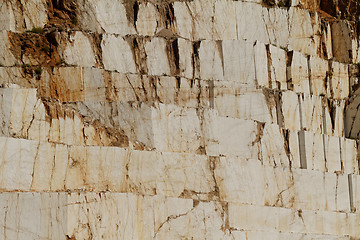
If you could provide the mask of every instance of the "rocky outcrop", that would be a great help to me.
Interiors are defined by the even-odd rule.
[[[179,1],[61,0],[14,1],[8,0],[0,3],[0,214],[0,239],[310,239],[360,239],[360,183],[358,154],[359,122],[359,50],[357,1],[255,0],[250,1],[210,0]]]

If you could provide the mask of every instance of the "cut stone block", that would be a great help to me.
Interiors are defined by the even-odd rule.
[[[137,14],[138,17],[136,21],[136,28],[137,32],[141,35],[148,36],[152,36],[156,33],[158,25],[160,21],[160,15],[158,11],[155,6],[151,3],[142,3],[139,5],[139,9]]]
[[[300,114],[299,99],[297,94],[291,91],[284,91],[286,92],[282,92],[281,99],[282,104],[281,109],[284,122],[284,128],[292,130],[299,131],[301,127],[300,120]]]
[[[302,124],[301,128],[304,130],[310,131],[319,134],[323,133],[323,115],[322,98],[314,95],[302,94],[299,96],[300,101],[301,123]]]
[[[256,4],[249,2],[238,1],[236,3],[237,29],[236,28],[237,34],[237,39],[242,40],[242,39],[252,41],[259,41],[266,44],[269,42],[267,30],[267,27],[264,21],[263,12],[263,8],[260,4]]]
[[[298,92],[310,94],[310,88],[309,75],[307,58],[299,52],[294,51],[293,54],[291,64],[291,81],[294,92]]]
[[[224,80],[224,72],[228,72],[224,67],[225,64],[223,52],[225,52],[225,49],[223,50],[220,42],[204,40],[205,41],[201,41],[199,50],[200,72],[200,79],[207,80]],[[236,53],[234,61],[229,61],[228,66],[229,64],[229,73],[233,73],[230,71],[231,67],[235,67],[234,62],[236,58],[237,62],[238,61],[237,57],[240,49],[232,49],[232,51],[235,55]],[[232,81],[237,80],[235,79],[231,79]],[[238,70],[240,68],[236,65]],[[236,77],[240,77],[238,74]],[[226,57],[231,57],[230,55]],[[226,48],[226,46],[223,47]]]
[[[217,0],[214,4],[214,13],[213,40],[233,40],[238,39],[237,32],[237,18],[240,16],[237,13],[237,3],[232,1],[224,0]]]
[[[234,40],[228,40],[222,42],[223,65],[224,71],[224,80],[230,81],[234,81],[239,82],[245,85],[255,86],[255,81],[254,50],[253,45],[250,41]]]
[[[332,136],[324,135],[325,159],[326,157],[326,167],[329,172],[338,172],[342,171],[341,162],[341,158],[340,153],[341,155],[340,144],[340,138]]]
[[[129,34],[136,34],[134,23],[128,19],[128,16],[124,1],[102,0],[101,1],[95,0],[90,0],[78,5],[78,13],[77,19],[81,28],[89,30],[93,32],[108,33],[120,34],[122,36]]]
[[[267,47],[266,45],[262,43],[257,41],[254,47],[255,63],[255,73],[256,81],[259,86],[266,87],[270,87],[269,84],[269,72]]]
[[[323,136],[319,134],[315,134],[311,132],[304,131],[300,131],[299,134],[300,153],[301,159],[301,168],[306,169],[315,170],[326,171],[323,140]]]
[[[359,174],[359,166],[357,152],[358,145],[356,141],[356,140],[344,138],[340,138],[341,150],[341,159],[344,169],[344,173],[349,174]]]
[[[287,65],[286,67],[287,62],[286,51],[280,48],[270,45],[269,49],[270,53],[270,54],[271,62],[270,68],[271,72],[271,86],[269,87],[282,90],[286,90],[287,88]]]
[[[277,47],[288,48],[290,28],[289,23],[289,13],[287,9],[281,8],[269,8],[263,7],[262,12],[262,13],[266,27],[266,31],[268,34],[270,44],[277,46]]]
[[[92,67],[96,65],[96,61],[94,52],[92,48],[93,44],[89,36],[79,31],[75,31],[77,32],[72,33],[64,44],[65,45],[62,50],[60,54],[65,62],[70,65],[75,65],[87,67]]]
[[[330,83],[331,89],[332,97],[336,99],[343,99],[348,97],[349,95],[349,84],[350,84],[349,80],[348,69],[348,65],[336,62],[332,62],[332,75],[330,81],[332,82]]]
[[[311,89],[312,94],[319,96],[325,96],[327,92],[326,85],[328,85],[327,73],[329,69],[329,66],[327,61],[323,59],[317,57],[311,56],[310,59],[310,67],[311,75],[310,79]]]
[[[150,75],[170,75],[170,68],[166,45],[167,44],[165,39],[161,38],[153,38],[145,44],[145,49],[147,57],[147,61],[148,73]]]
[[[313,27],[312,22],[309,11],[304,9],[295,7],[291,7],[289,11],[289,27],[290,31],[289,38],[289,50],[293,50],[309,55],[316,55],[316,48],[313,40],[312,39],[314,35]]]
[[[113,71],[117,71],[121,73],[136,73],[137,71],[132,51],[129,45],[129,43],[120,36],[104,34],[101,44],[103,64],[105,69]]]

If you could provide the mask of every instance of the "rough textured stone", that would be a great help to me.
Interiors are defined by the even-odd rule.
[[[25,1],[5,0],[0,5],[0,239],[230,239],[253,240],[263,239],[334,240],[357,239],[360,235],[360,192],[358,150],[359,126],[359,66],[355,64],[359,61],[358,10],[357,1],[279,0],[184,0],[179,1],[71,0],[43,0]]]

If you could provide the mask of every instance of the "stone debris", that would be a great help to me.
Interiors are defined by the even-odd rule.
[[[41,0],[25,1],[4,0],[0,5],[0,239],[222,239],[257,240],[261,239],[352,240],[360,238],[360,175],[358,138],[360,134],[359,91],[360,53],[358,31],[360,1],[276,0],[180,0],[163,1],[123,0]]]

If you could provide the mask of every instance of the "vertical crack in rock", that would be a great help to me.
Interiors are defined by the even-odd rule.
[[[305,97],[303,93],[296,94],[298,95],[298,103],[299,107],[298,110],[300,114],[299,113],[300,123],[300,129],[302,130],[306,130],[305,126],[304,128],[304,123],[305,119],[303,119],[302,109],[303,108],[302,103],[303,101],[301,100],[305,98]],[[305,109],[305,106],[304,107]]]
[[[307,58],[307,65],[308,71],[309,87],[310,92],[311,96],[313,94],[313,90],[312,77],[311,67],[310,58],[312,56],[308,55]]]
[[[280,91],[276,92],[275,93],[276,111],[277,116],[277,124],[278,124],[280,128],[284,128],[284,115],[282,109],[283,104],[282,99],[282,92]]]
[[[97,33],[93,33],[91,34],[90,34],[93,44],[91,44],[92,49],[95,54],[95,56],[96,62],[98,67],[103,68],[104,68],[104,66],[102,56],[103,55],[101,45],[102,40],[103,36],[102,34]]]
[[[209,98],[210,108],[213,109],[214,109],[215,106],[214,105],[214,80],[209,80]]]
[[[306,152],[305,132],[303,131],[299,132],[298,133],[299,148],[300,154],[300,168],[303,169],[307,169],[307,165]]]
[[[180,73],[179,56],[178,39],[171,39],[173,40],[168,40],[166,43],[166,49],[170,70],[172,76],[178,76]]]
[[[138,95],[136,90],[130,80],[127,74],[125,76],[127,80],[133,91],[137,101],[140,101],[140,99]]]
[[[287,129],[281,129],[282,131],[282,133],[284,137],[283,140],[284,138],[284,146],[285,152],[289,161],[289,168],[292,169],[291,153],[290,148],[290,131]]]
[[[271,89],[272,86],[272,80],[271,75],[273,74],[271,74],[273,66],[272,65],[272,60],[270,50],[270,48],[268,44],[266,46],[265,44],[267,56],[267,66],[268,70],[267,68],[268,74],[268,84]]]
[[[251,146],[255,146],[257,144],[261,144],[261,140],[263,136],[264,128],[266,123],[264,123],[256,121],[257,125],[257,130],[255,139],[252,141]],[[261,147],[259,147],[258,154],[258,160],[262,162],[263,162],[262,155]]]
[[[192,79],[194,79],[199,75],[200,71],[200,67],[199,50],[201,42],[202,41],[195,41],[194,43],[193,41],[193,45],[192,62],[193,74]]]
[[[263,92],[268,110],[271,116],[271,119],[274,120],[275,120],[275,118],[279,126],[280,125],[279,121],[277,121],[278,115],[277,117],[278,113],[276,99],[276,91],[271,89],[266,88],[262,88],[262,92]],[[273,111],[271,111],[275,108],[276,110],[276,116],[273,116]]]
[[[133,54],[133,58],[136,66],[137,71],[141,74],[146,74],[148,73],[147,64],[146,65],[147,59],[147,55],[145,51],[145,44],[148,40],[146,38],[131,36],[127,36],[125,39],[127,40],[131,48]]]
[[[328,62],[328,68],[329,70],[327,72],[328,86],[327,86],[330,91],[330,96],[332,96],[333,98],[334,94],[333,89],[335,86],[332,86],[333,69],[332,67],[333,63],[333,59],[330,59]]]
[[[292,73],[291,69],[293,55],[293,51],[288,51],[286,57],[286,72],[287,84],[287,88],[292,91],[294,90],[294,86],[292,78]]]
[[[36,153],[34,158],[32,170],[32,175],[31,175],[32,177],[30,187],[30,189],[33,189],[34,185],[33,187],[34,183],[35,175],[35,170],[37,161],[39,161],[39,157],[40,141],[37,145]],[[20,154],[20,158],[21,160],[21,156]],[[21,155],[21,152],[20,153]]]
[[[137,1],[138,0],[125,0],[127,1],[123,1],[124,6],[126,11],[126,16],[128,20],[128,22],[132,23],[136,28],[136,23],[138,16],[139,5]]]
[[[220,59],[221,61],[223,73],[225,71],[224,64],[224,58],[222,44],[222,40],[217,40],[216,43],[216,48],[219,54]],[[255,62],[255,59],[254,60]]]
[[[350,207],[350,211],[353,213],[356,212],[356,207],[354,203],[354,194],[353,190],[354,192],[353,186],[354,188],[353,183],[353,176],[352,174],[348,174],[348,178],[349,192]]]

